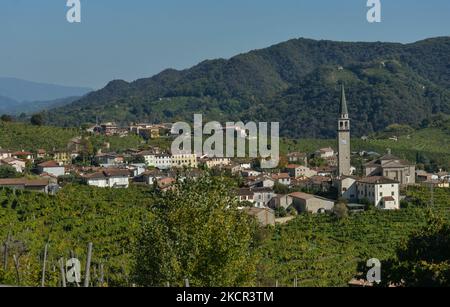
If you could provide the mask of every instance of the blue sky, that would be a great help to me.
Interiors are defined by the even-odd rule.
[[[36,81],[100,88],[113,79],[124,79],[128,81],[153,75],[166,68],[185,69],[205,59],[225,58],[254,49],[263,48],[292,38],[305,37],[309,38],[354,41],[391,41],[407,43],[430,37],[450,35],[450,0],[382,0],[382,22],[378,24],[369,24],[366,19],[366,0],[347,0],[343,1],[329,0],[82,0],[82,24],[69,24],[66,20],[66,0],[0,0],[0,76],[16,77]]]

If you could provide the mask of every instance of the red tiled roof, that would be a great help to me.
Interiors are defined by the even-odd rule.
[[[291,164],[290,164],[286,166],[286,169],[293,169],[301,167],[301,165]]]
[[[272,175],[272,179],[278,180],[279,179],[289,179],[290,177],[290,175],[286,173],[282,173],[278,174],[274,174]]]
[[[358,182],[370,184],[397,184],[400,182],[392,179],[380,176],[374,176],[372,177],[366,177],[359,180]]]
[[[18,156],[33,155],[31,154],[33,153],[24,151],[18,151],[20,152],[15,152],[12,154]]]
[[[48,161],[41,163],[38,165],[40,167],[47,168],[58,167],[62,167],[55,161]]]
[[[43,179],[31,179],[19,178],[17,179],[0,179],[0,186],[13,186],[22,185],[26,187],[46,186],[49,184],[49,180]]]

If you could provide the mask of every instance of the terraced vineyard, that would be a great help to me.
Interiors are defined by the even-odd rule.
[[[364,213],[351,215],[347,220],[339,221],[331,216],[300,216],[288,225],[278,226],[272,239],[268,241],[262,249],[262,263],[260,269],[260,280],[263,285],[272,286],[278,281],[279,286],[293,286],[296,277],[299,286],[345,286],[358,272],[358,265],[372,258],[383,260],[395,257],[396,248],[401,244],[414,232],[424,226],[430,213],[437,214],[450,221],[450,190],[436,190],[434,197],[435,206],[428,208],[430,193],[427,189],[417,188],[407,193],[412,200],[410,207],[399,211],[369,211]]]

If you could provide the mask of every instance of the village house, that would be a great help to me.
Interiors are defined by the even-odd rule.
[[[443,170],[439,171],[436,175],[437,175],[439,180],[445,181],[449,181],[450,179],[450,174],[449,172],[441,171]]]
[[[277,195],[271,199],[268,205],[268,207],[270,207],[272,209],[282,208],[287,209],[292,205],[293,201],[292,197],[291,197],[288,195]]]
[[[247,188],[242,188],[237,190],[237,195],[240,202],[247,202],[254,203],[254,193],[251,189]]]
[[[4,158],[0,160],[0,165],[8,165],[14,168],[16,172],[21,173],[23,173],[26,167],[26,161],[24,160],[10,157],[8,158]]]
[[[272,174],[271,178],[276,182],[283,185],[288,186],[292,185],[291,184],[291,179],[288,173],[281,173],[277,174]]]
[[[202,165],[204,165],[209,169],[216,168],[220,168],[225,167],[231,164],[231,159],[229,158],[222,158],[216,157],[210,158],[207,157],[199,159],[199,163]]]
[[[400,193],[399,182],[385,177],[378,176],[359,178],[352,176],[345,176],[340,180],[338,189],[340,196],[346,199],[350,202],[356,202],[366,200],[377,208],[388,210],[396,210],[400,209]]]
[[[236,159],[233,161],[239,165],[241,169],[246,170],[252,169],[252,161],[248,159],[240,158]]]
[[[29,161],[33,163],[34,161],[34,157],[33,153],[26,151],[17,151],[19,152],[15,152],[10,155],[14,158],[24,160]]]
[[[37,165],[37,168],[38,174],[48,174],[53,176],[56,177],[64,176],[65,174],[65,167],[61,165],[55,161],[47,161]]]
[[[241,173],[242,176],[247,178],[248,176],[248,178],[253,177],[257,177],[261,175],[262,174],[261,172],[249,169],[244,169],[246,170],[242,170]]]
[[[67,150],[71,152],[80,152],[82,148],[82,138],[78,136],[79,137],[75,137],[70,140],[67,145]]]
[[[71,163],[72,159],[70,153],[66,152],[68,151],[63,151],[55,150],[51,153],[50,157],[51,155],[52,160],[56,161],[58,163],[67,164]]]
[[[416,182],[419,183],[436,180],[439,180],[439,176],[436,174],[429,173],[423,170],[417,170],[416,173]]]
[[[253,177],[247,177],[244,182],[244,185],[250,188],[254,188],[258,187],[265,188],[273,188],[275,184],[275,180],[265,175],[259,175],[261,176]]]
[[[144,183],[148,185],[154,185],[158,180],[163,178],[165,177],[164,173],[157,169],[153,169],[155,170],[149,170],[143,173],[142,176]]]
[[[288,154],[287,155],[287,159],[290,164],[299,164],[305,166],[309,165],[308,164],[308,155],[305,153],[297,152],[293,152]]]
[[[332,181],[331,177],[321,176],[314,176],[310,178],[308,178],[305,182],[305,187],[309,189],[310,190],[325,192],[329,191],[332,186]]]
[[[252,191],[254,194],[254,201],[255,207],[263,208],[268,206],[269,203],[272,198],[276,196],[276,194],[273,190],[272,188],[253,188]]]
[[[391,210],[396,210],[400,209],[400,193],[399,182],[385,177],[367,177],[357,181],[358,199],[367,199],[378,208],[382,209]]]
[[[337,168],[336,167],[326,166],[321,166],[323,167],[318,167],[311,169],[316,172],[317,172],[317,176],[330,177],[331,177],[337,172]],[[351,167],[349,172],[351,173]]]
[[[36,155],[37,159],[45,159],[47,157],[47,153],[46,150],[42,149],[38,149]]]
[[[155,125],[143,123],[138,123],[140,124],[134,124],[130,125],[129,130],[130,132],[140,136],[146,140],[151,139],[155,139],[160,138],[160,131],[165,127],[160,125]]]
[[[335,155],[334,149],[330,148],[332,147],[328,147],[326,148],[322,148],[315,152],[314,156],[317,158],[321,158],[327,160],[325,159],[333,158]]]
[[[256,219],[260,224],[260,225],[264,227],[269,225],[274,226],[275,224],[275,213],[272,209],[268,208],[260,208],[252,207],[250,208],[246,208],[242,209],[248,214]]]
[[[134,163],[127,165],[127,169],[129,170],[132,177],[137,177],[142,175],[146,170],[146,164],[137,163]]]
[[[314,195],[300,192],[296,192],[288,195],[292,198],[292,204],[299,213],[303,213],[307,212],[312,213],[323,213],[331,211],[334,207],[335,203],[333,200],[328,199]]]
[[[438,188],[450,188],[450,182],[447,180],[429,180],[421,183],[424,185],[428,187],[433,186],[431,187]]]
[[[158,189],[160,189],[162,191],[166,191],[173,190],[175,186],[173,185],[176,183],[176,179],[171,177],[166,177],[158,180],[157,183]]]
[[[241,168],[239,164],[231,162],[231,164],[227,166],[225,166],[224,165],[223,170],[230,172],[228,173],[232,175],[238,174],[241,170]]]
[[[0,147],[0,160],[2,159],[11,158],[12,156],[12,152],[9,150],[1,149]]]
[[[113,167],[115,166],[124,164],[125,161],[124,156],[120,155],[116,153],[100,153],[95,156],[96,161],[99,165],[103,167]]]
[[[112,136],[117,134],[119,130],[119,129],[116,123],[110,122],[106,123],[102,123],[99,127],[99,131],[96,131],[108,136]]]
[[[310,169],[309,167],[300,165],[292,164],[291,164],[286,167],[286,170],[292,178],[310,178],[317,175],[318,174],[316,170]]]
[[[128,170],[120,169],[105,169],[100,171],[90,174],[84,176],[88,185],[103,188],[129,188],[129,178],[130,174]]]
[[[15,190],[21,190],[34,192],[49,193],[50,189],[50,184],[48,180],[44,179],[33,179],[19,178],[17,179],[0,179],[0,187],[9,188]]]

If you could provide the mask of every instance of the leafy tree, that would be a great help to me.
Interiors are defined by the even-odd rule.
[[[277,218],[282,218],[287,216],[287,210],[283,207],[279,207],[275,209],[275,214]]]
[[[349,214],[347,205],[345,202],[341,201],[339,201],[335,206],[333,209],[333,211],[336,217],[340,220],[342,220],[348,218]]]
[[[384,285],[395,284],[410,287],[450,287],[450,224],[445,222],[440,218],[432,216],[429,221],[427,226],[410,237],[410,239],[402,246],[397,250],[397,259],[385,261],[383,266],[384,278]]]
[[[210,177],[205,177],[195,182],[179,183],[175,191],[165,193],[157,202],[158,206],[154,217],[144,226],[136,247],[134,275],[136,283],[143,286],[161,286],[169,282],[173,285],[182,285],[185,278],[189,279],[191,286],[245,286],[254,285],[256,259],[252,257],[254,247],[252,242],[256,232],[256,222],[244,213],[236,209],[238,204],[235,196],[229,193],[228,184],[223,180]]]
[[[322,158],[314,158],[309,161],[310,166],[315,167],[319,167],[326,166],[327,164],[326,160]]]
[[[12,116],[5,114],[3,114],[0,118],[1,121],[6,122],[12,122],[13,120]]]
[[[0,168],[0,178],[17,178],[19,175],[13,167],[9,165],[1,165]]]
[[[289,192],[289,187],[285,185],[278,182],[276,182],[274,186],[274,192],[277,194],[288,194]]]
[[[44,125],[44,118],[42,114],[33,114],[30,120],[31,124],[36,126],[40,126]]]

